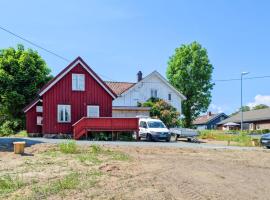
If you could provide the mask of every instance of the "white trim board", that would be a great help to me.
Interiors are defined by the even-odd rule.
[[[37,100],[33,102],[31,106],[30,105],[28,109],[27,107],[27,109],[23,111],[25,113],[38,103],[39,101],[42,102],[42,100],[38,99]]]
[[[82,63],[80,59],[79,59],[64,72],[51,83],[42,91],[38,94],[41,96],[46,93],[49,89],[59,81],[68,73],[76,66],[79,64],[81,64],[81,65],[95,80],[110,94],[113,98],[114,100],[116,97],[101,81],[88,69],[89,68],[85,66],[83,62]]]
[[[126,94],[139,84],[144,82],[152,76],[155,75],[170,88],[183,100],[186,100],[186,97],[173,87],[159,72],[155,71],[154,71],[148,75],[140,81],[135,84],[127,90],[121,94],[121,96]]]

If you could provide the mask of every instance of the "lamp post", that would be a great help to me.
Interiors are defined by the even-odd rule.
[[[243,129],[243,101],[242,103],[243,99],[242,101],[243,97],[243,93],[242,95],[243,86],[242,88],[243,84],[242,81],[243,83],[243,76],[249,74],[249,72],[242,72],[241,75],[241,108],[240,106],[241,112],[241,132]]]

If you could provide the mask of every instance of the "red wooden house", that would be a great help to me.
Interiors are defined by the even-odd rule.
[[[98,131],[137,130],[138,120],[134,118],[132,119],[123,119],[119,118],[115,119],[112,118],[112,102],[116,97],[116,95],[102,80],[79,56],[63,70],[53,79],[44,86],[38,93],[38,97],[23,110],[26,114],[26,129],[28,133],[57,134],[61,133],[65,134],[69,134],[73,133],[76,139],[90,131]],[[125,120],[129,120],[128,124]],[[95,125],[99,123],[99,127]]]

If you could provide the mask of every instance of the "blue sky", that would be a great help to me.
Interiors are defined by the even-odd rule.
[[[222,79],[239,78],[242,71],[247,71],[251,73],[246,77],[270,75],[270,56],[269,52],[270,36],[270,1],[250,1],[246,0],[230,1],[221,0],[217,1],[212,0],[160,1],[134,1],[99,1],[66,1],[62,0],[54,1],[11,1],[1,1],[1,12],[0,25],[33,41],[71,60],[78,56],[82,57],[97,73],[103,75],[102,79],[108,79],[120,81],[135,81],[137,71],[142,69],[144,76],[156,69],[165,76],[168,58],[174,53],[174,49],[182,44],[186,44],[196,40],[208,50],[210,60],[214,67],[213,80]],[[215,112],[223,111],[229,114],[240,106],[240,81],[217,82],[212,93],[212,103],[209,109]],[[244,104],[255,103],[266,103],[270,105],[270,97],[269,86],[270,78],[248,80],[244,80]],[[66,66],[66,62],[26,43],[0,30],[0,48],[5,48],[21,43],[38,51],[46,61],[54,75]]]

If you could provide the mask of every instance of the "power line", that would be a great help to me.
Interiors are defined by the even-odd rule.
[[[71,62],[70,60],[52,51],[45,48],[40,45],[33,42],[17,34],[1,26],[0,25],[0,29],[1,29],[6,32],[28,43],[38,48],[43,50],[44,51],[53,55],[67,62]],[[215,82],[222,82],[237,81],[242,80],[239,78],[236,78],[232,79],[219,79],[212,81]],[[253,79],[270,78],[270,75],[265,75],[267,76],[261,76],[245,78],[243,78],[249,80]],[[114,80],[104,75],[100,74],[98,75],[101,76],[112,81],[114,81]]]
[[[66,58],[65,57],[58,55],[60,54],[54,53],[54,52],[47,49],[27,39],[19,35],[4,28],[0,26],[0,30],[1,29],[6,32],[26,42],[32,45],[45,51],[48,53],[49,53],[67,62],[71,62]]]
[[[0,29],[20,39],[38,48],[43,50],[44,51],[53,55],[69,63],[71,62],[70,60],[52,51],[47,49],[47,48],[42,47],[42,46],[27,39],[7,29],[1,26],[0,25]],[[114,80],[110,78],[101,74],[98,75],[101,76],[112,81]]]
[[[235,81],[239,81],[242,79],[238,78],[234,78],[236,79],[221,79],[213,80],[213,82],[222,82]],[[267,76],[258,76],[254,77],[242,78],[245,80],[259,79],[266,78],[270,78],[270,75],[265,75]]]

